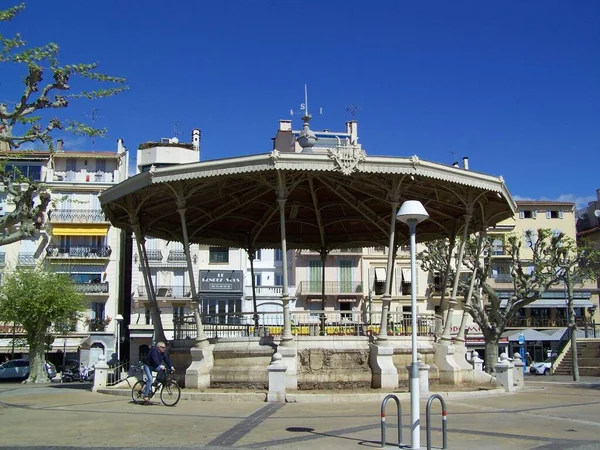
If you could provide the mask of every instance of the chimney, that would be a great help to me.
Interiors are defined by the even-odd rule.
[[[193,129],[192,132],[192,142],[194,150],[199,151],[200,151],[201,132],[200,129]]]
[[[283,119],[279,120],[279,131],[292,131],[292,124],[291,126],[292,121],[290,120]]]
[[[463,156],[463,167],[465,170],[469,170],[469,158],[465,156],[464,158]]]
[[[346,133],[347,133],[351,135],[350,139],[352,144],[354,145],[358,143],[357,125],[357,121],[353,120],[346,122]]]
[[[64,142],[63,139],[57,139],[57,151],[62,152],[63,150],[63,146]]]
[[[452,167],[458,168],[460,167],[458,161],[454,161],[456,162],[453,162]]]
[[[117,153],[121,153],[125,152],[124,142],[123,139],[119,138],[117,141]]]

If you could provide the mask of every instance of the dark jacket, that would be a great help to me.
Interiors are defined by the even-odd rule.
[[[166,366],[167,369],[171,369],[172,365],[166,351],[161,354],[156,346],[153,346],[150,350],[145,359],[145,364],[149,366],[151,370],[156,371],[158,366],[162,365]]]

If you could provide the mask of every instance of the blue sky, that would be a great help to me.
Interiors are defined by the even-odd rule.
[[[99,62],[103,72],[128,78],[129,92],[108,100],[75,102],[59,116],[84,121],[97,108],[96,126],[109,128],[108,139],[96,141],[96,150],[114,150],[116,138],[123,138],[133,157],[139,143],[179,134],[179,140],[189,141],[192,127],[202,129],[202,159],[270,152],[278,120],[285,117],[303,101],[304,84],[308,84],[311,109],[323,108],[324,115],[313,118],[313,129],[343,130],[349,104],[358,105],[359,139],[369,155],[418,156],[423,159],[450,164],[469,155],[471,169],[504,177],[514,198],[576,201],[580,206],[596,197],[600,156],[600,1],[399,1],[395,0],[359,1],[214,0],[210,1],[105,0],[101,2],[62,0],[46,2],[28,0],[28,9],[10,25],[2,27],[6,35],[19,31],[32,45],[54,41],[60,45],[62,63]],[[19,97],[18,72],[3,65],[0,83],[0,100],[14,100]],[[67,148],[87,150],[92,147],[88,139],[67,137]],[[294,116],[294,128],[301,128],[300,116]]]

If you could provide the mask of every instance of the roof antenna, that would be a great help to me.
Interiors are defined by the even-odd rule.
[[[96,108],[93,108],[90,116],[86,114],[86,118],[87,117],[91,119],[92,127],[92,129],[95,129],[95,122],[96,118],[102,118],[105,116],[100,116],[96,114],[100,111]],[[95,149],[95,133],[91,133],[92,151]]]

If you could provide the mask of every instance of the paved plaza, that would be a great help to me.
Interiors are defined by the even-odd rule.
[[[187,449],[359,449],[380,448],[380,402],[364,401],[351,394],[338,393],[328,402],[310,403],[267,404],[255,400],[242,402],[183,400],[174,408],[165,407],[157,401],[150,405],[135,405],[129,397],[94,393],[84,384],[53,384],[37,386],[0,383],[0,421],[2,433],[0,449],[24,448],[33,450],[54,449],[152,449],[156,448]],[[448,413],[448,441],[450,449],[580,449],[600,449],[600,379],[588,379],[576,386],[558,377],[528,377],[525,390],[515,394],[451,397],[446,398]],[[437,401],[432,408],[432,448],[441,448],[441,417]],[[389,401],[387,411],[387,441],[395,442],[397,438],[395,404]],[[402,399],[403,443],[410,444],[410,402]],[[425,419],[422,415],[422,445],[425,449]]]

